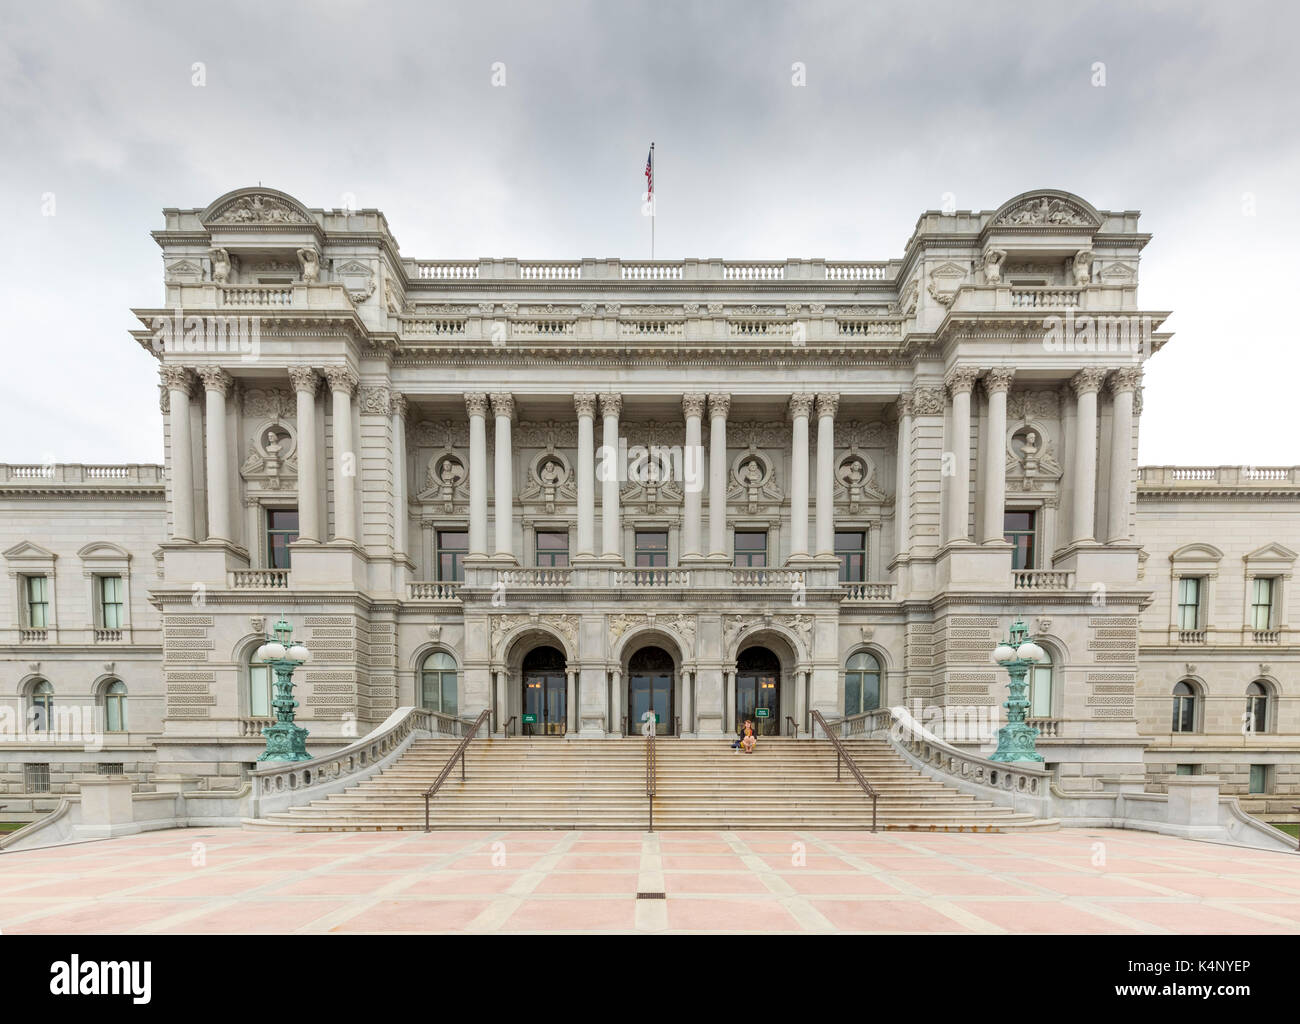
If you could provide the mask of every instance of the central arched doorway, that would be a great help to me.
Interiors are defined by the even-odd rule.
[[[781,666],[778,657],[767,648],[755,646],[745,649],[737,657],[735,694],[736,730],[740,734],[747,719],[754,723],[756,734],[761,736],[780,735],[780,713]]]
[[[629,734],[639,733],[643,723],[643,715],[653,710],[657,717],[656,735],[671,735],[675,732],[673,691],[675,665],[670,654],[662,648],[651,646],[636,651],[628,661],[628,716],[627,725]]]
[[[524,657],[521,668],[522,692],[521,734],[525,736],[564,736],[567,726],[567,689],[566,660],[562,651],[550,646],[541,646],[532,650]]]

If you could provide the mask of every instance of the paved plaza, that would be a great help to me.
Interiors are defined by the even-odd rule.
[[[1256,851],[1117,830],[1075,829],[1033,834],[806,832],[489,832],[281,834],[210,828],[166,831],[107,841],[0,855],[0,929],[5,933],[288,933],[517,932],[1020,933],[1300,933],[1300,855]]]

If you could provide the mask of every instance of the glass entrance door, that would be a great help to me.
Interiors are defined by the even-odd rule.
[[[555,648],[543,647],[532,651],[525,657],[522,668],[523,691],[522,697],[521,734],[525,736],[563,736],[567,727],[567,683],[564,654]]]
[[[743,734],[743,724],[748,719],[754,723],[755,734],[759,736],[780,735],[780,662],[773,653],[764,648],[756,647],[742,651],[737,660],[736,693],[736,733]]]
[[[643,716],[652,710],[657,716],[656,735],[670,735],[674,733],[673,698],[674,665],[671,656],[661,648],[649,647],[638,651],[631,656],[628,669],[628,716],[627,729],[629,735],[639,734],[643,726]]]

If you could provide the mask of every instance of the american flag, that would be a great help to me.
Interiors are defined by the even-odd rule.
[[[647,159],[644,173],[647,183],[647,196],[653,196],[653,163],[654,147],[652,143]]]

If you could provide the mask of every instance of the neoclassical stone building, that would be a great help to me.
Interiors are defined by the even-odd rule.
[[[314,752],[341,746],[411,703],[469,716],[491,708],[493,733],[618,738],[653,708],[663,734],[718,740],[753,714],[764,731],[806,736],[812,708],[832,718],[899,703],[956,742],[979,747],[998,723],[1005,678],[988,653],[1020,616],[1052,657],[1032,680],[1039,748],[1066,788],[1088,788],[1101,776],[1214,771],[1233,793],[1284,794],[1296,791],[1296,638],[1287,620],[1300,531],[1298,470],[1137,467],[1142,360],[1164,347],[1163,313],[1140,306],[1137,285],[1146,236],[1134,211],[1105,212],[1064,191],[1028,192],[991,211],[922,214],[900,258],[883,261],[420,260],[404,257],[379,210],[311,210],[286,193],[249,187],[198,209],[168,209],[160,231],[165,291],[133,335],[159,365],[166,466],[7,466],[0,470],[5,589],[0,694],[11,735],[0,801],[18,816],[49,805],[79,771],[237,779],[258,757],[269,712],[267,678],[249,657],[282,612],[314,655],[297,685]],[[64,728],[73,708],[93,742]]]

